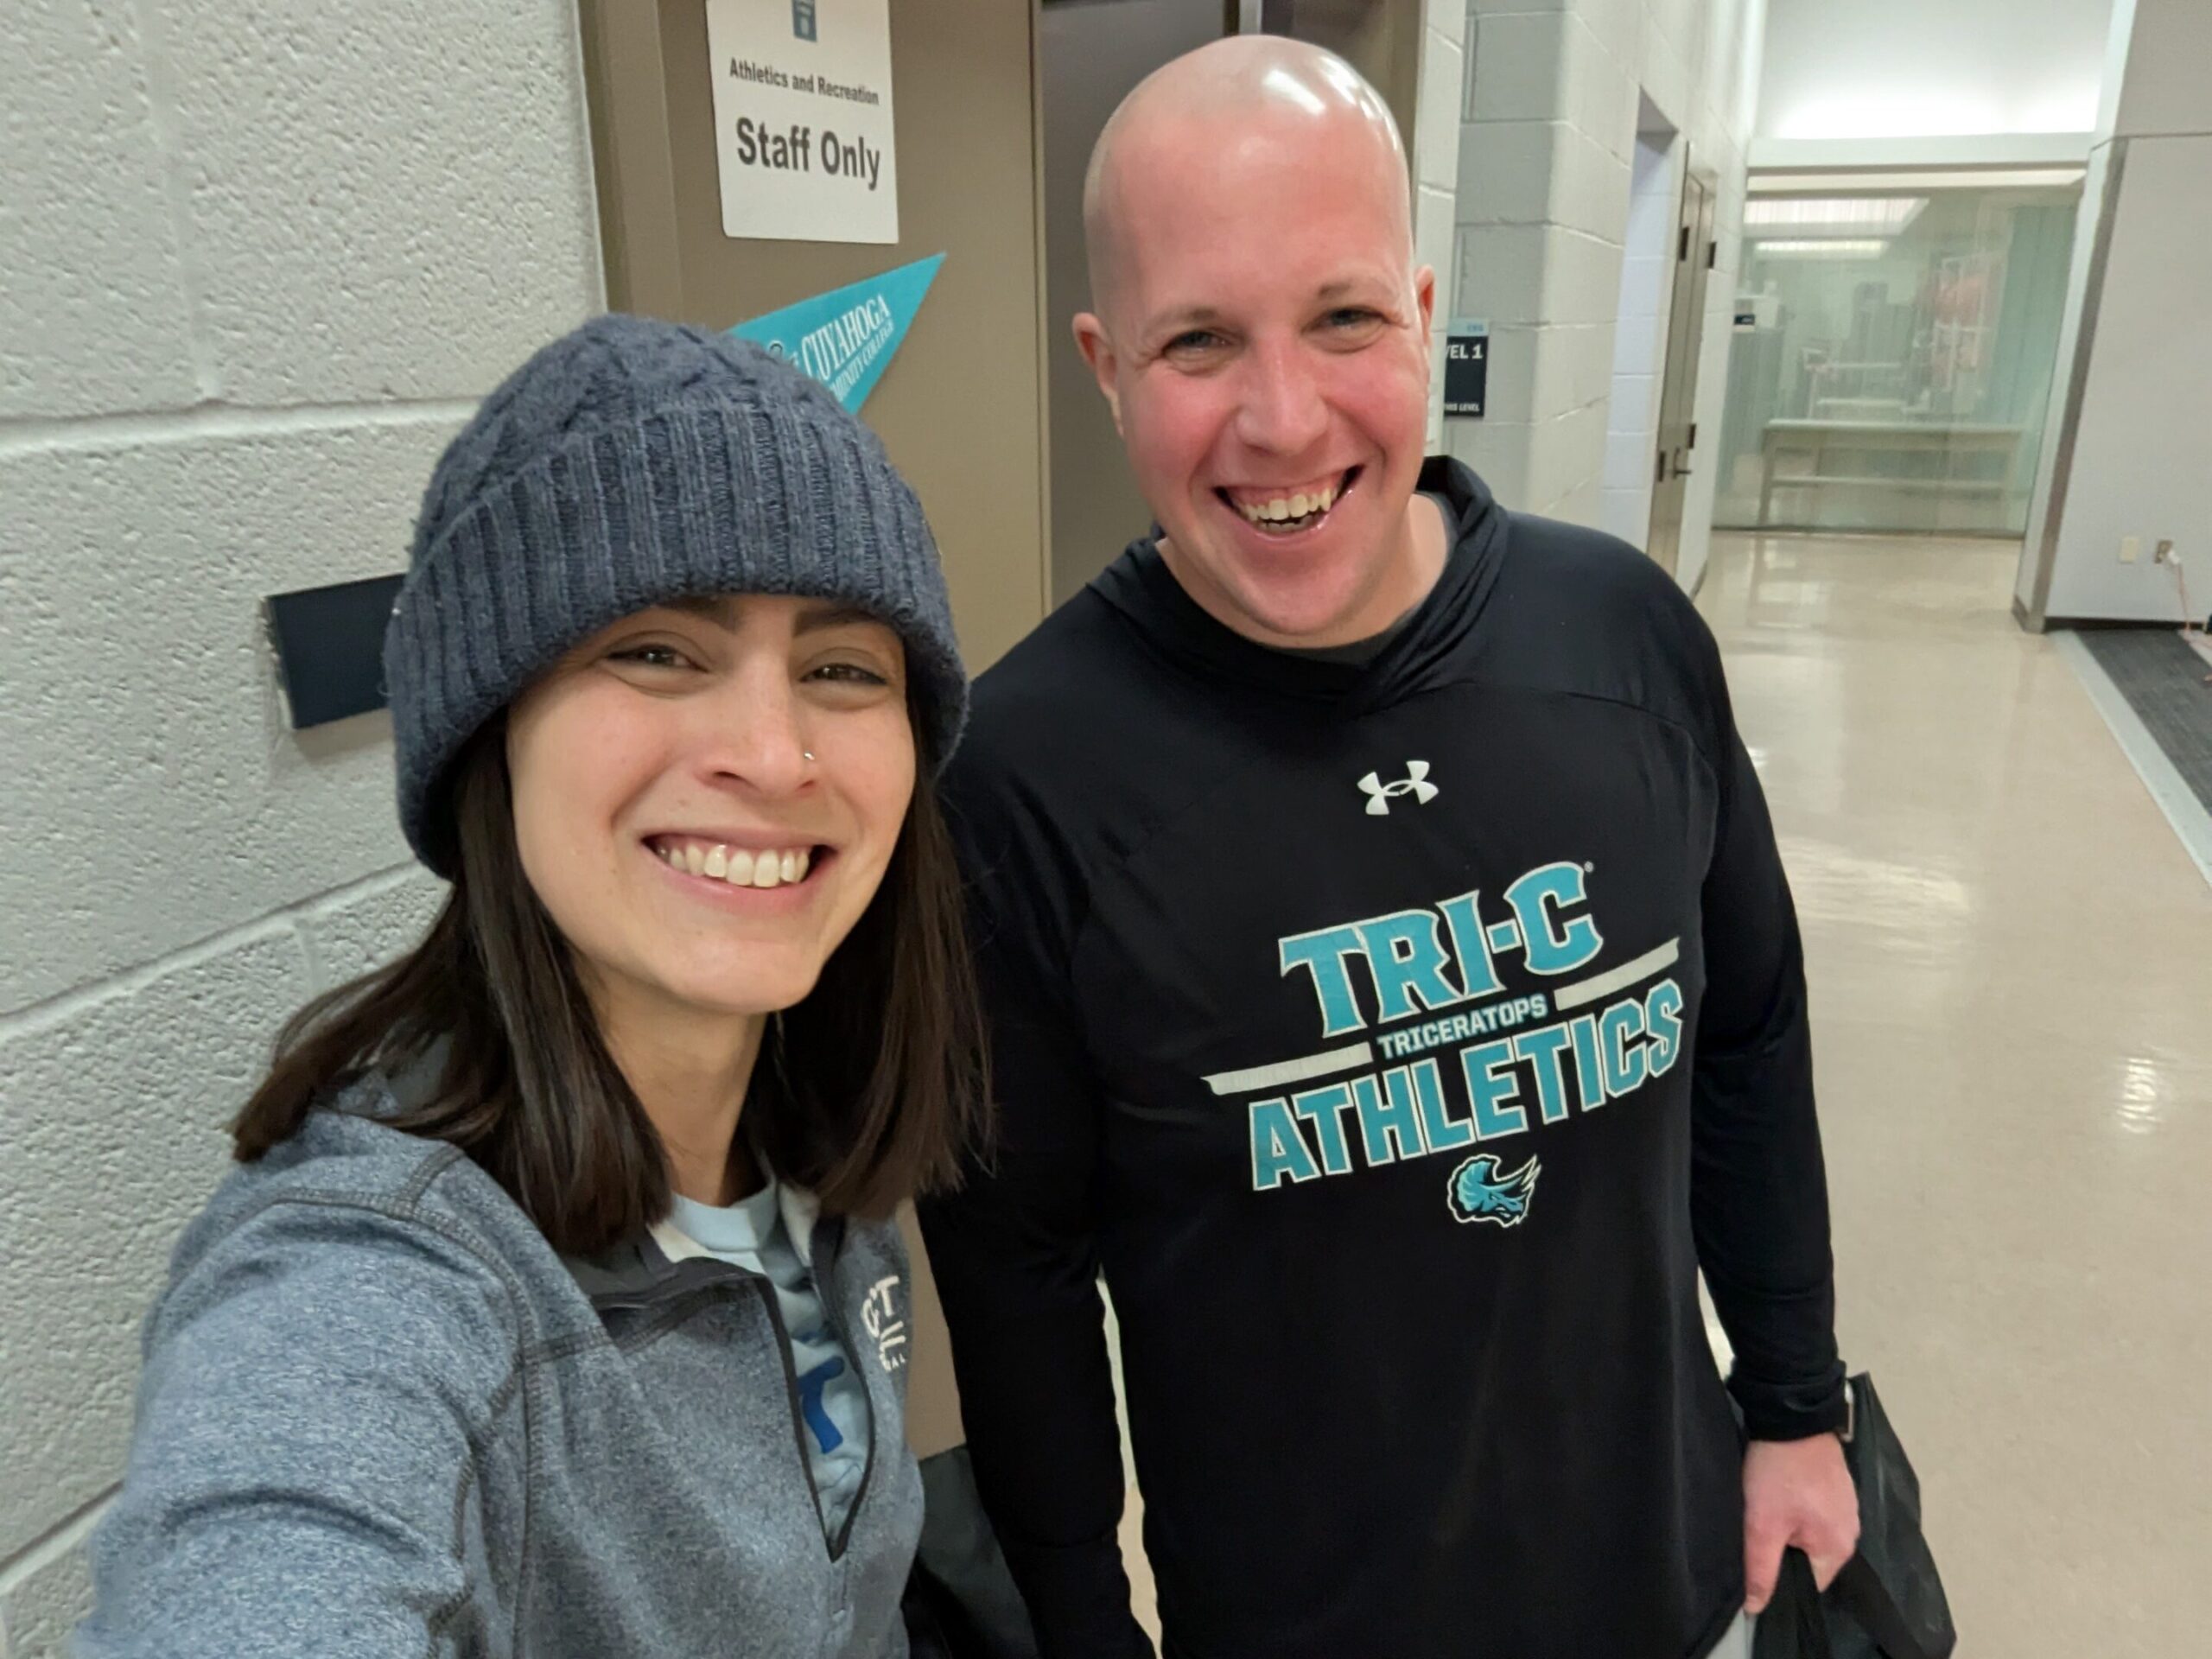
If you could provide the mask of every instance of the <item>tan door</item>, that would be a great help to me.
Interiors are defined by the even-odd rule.
[[[1651,557],[1671,573],[1676,567],[1687,490],[1697,436],[1694,416],[1708,274],[1715,259],[1713,182],[1689,171],[1686,164],[1675,245],[1676,252],[1662,386],[1650,524],[1646,547]]]
[[[1064,602],[1111,563],[1151,522],[1151,510],[1137,489],[1107,403],[1073,339],[1071,321],[1091,306],[1081,204],[1090,151],[1113,109],[1146,75],[1173,58],[1221,36],[1224,22],[1219,0],[1114,0],[1112,4],[1046,2],[1039,18],[1046,279],[1046,376],[1048,386],[1053,601]]]
[[[901,242],[893,245],[732,239],[722,230],[704,0],[583,0],[584,33],[611,308],[721,327],[939,251],[948,256],[905,341],[862,410],[920,494],[944,554],[963,649],[972,671],[991,663],[1041,619],[1047,593],[1045,461],[1039,346],[1041,265],[1033,18],[1029,0],[898,0],[890,7]]]
[[[729,238],[722,229],[704,0],[583,0],[584,38],[610,307],[720,327],[936,253],[948,256],[906,338],[862,411],[919,493],[943,553],[962,643],[970,670],[980,671],[1041,620],[1048,588],[1040,338],[1041,256],[1031,0],[895,0],[891,15],[901,242],[894,246]],[[963,1437],[947,1342],[928,1265],[907,1218],[915,1270],[907,1439],[923,1458],[957,1445]]]
[[[1082,221],[1083,186],[1091,149],[1110,112],[1145,75],[1177,56],[1230,33],[1274,32],[1322,45],[1344,55],[1382,92],[1406,135],[1412,135],[1422,13],[1414,0],[1042,0],[1040,51],[1047,270],[1046,368],[1048,380],[1053,599],[1058,603],[1081,589],[1150,524],[1151,513],[1130,475],[1110,413],[1071,338],[1071,321],[1090,304]]]

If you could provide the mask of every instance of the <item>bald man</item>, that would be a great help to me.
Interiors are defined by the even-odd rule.
[[[1074,325],[1158,525],[982,679],[952,785],[994,1029],[998,1144],[963,1193],[925,1211],[977,1478],[1049,1656],[1088,1659],[1146,1654],[1116,1542],[1124,1488],[1097,1275],[1116,1307],[1147,1540],[1169,1659],[1671,1659],[1739,1651],[1789,1541],[1832,1575],[1856,1538],[1856,1505],[1834,1433],[1846,1420],[1797,929],[1758,782],[1735,731],[1715,645],[1680,589],[1634,549],[1596,533],[1507,512],[1463,465],[1423,457],[1434,275],[1413,263],[1403,155],[1385,106],[1340,60],[1275,39],[1235,38],[1171,64],[1135,92],[1101,137],[1086,198],[1096,310]],[[1724,1389],[1699,1314],[1700,1267],[1736,1354]]]

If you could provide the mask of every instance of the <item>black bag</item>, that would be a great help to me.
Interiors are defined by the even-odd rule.
[[[1955,1632],[1940,1577],[1922,1532],[1918,1481],[1866,1374],[1849,1379],[1852,1413],[1844,1450],[1859,1500],[1861,1529],[1859,1550],[1823,1596],[1816,1591],[1808,1560],[1797,1549],[1786,1550],[1775,1596],[1758,1622],[1753,1659],[1948,1659],[1956,1645]]]
[[[916,1560],[901,1603],[913,1659],[1038,1659],[1038,1646],[1027,1611],[1009,1572],[977,1492],[967,1449],[961,1446],[920,1463],[925,1495],[925,1521]]]

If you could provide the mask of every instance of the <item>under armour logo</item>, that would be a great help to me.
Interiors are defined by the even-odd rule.
[[[1430,767],[1427,760],[1409,760],[1407,778],[1385,785],[1373,771],[1360,779],[1358,787],[1370,797],[1366,810],[1370,816],[1388,816],[1390,798],[1411,794],[1418,804],[1425,804],[1438,796],[1439,787],[1426,781]]]

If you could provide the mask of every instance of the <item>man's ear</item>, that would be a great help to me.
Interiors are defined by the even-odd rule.
[[[1103,322],[1096,315],[1087,312],[1077,315],[1072,324],[1077,345],[1093,373],[1100,391],[1109,404],[1118,435],[1122,432],[1117,379],[1117,354]]]
[[[1425,354],[1433,343],[1433,314],[1437,284],[1436,274],[1433,268],[1423,265],[1415,271],[1414,279],[1417,308],[1421,321],[1422,346]]]

